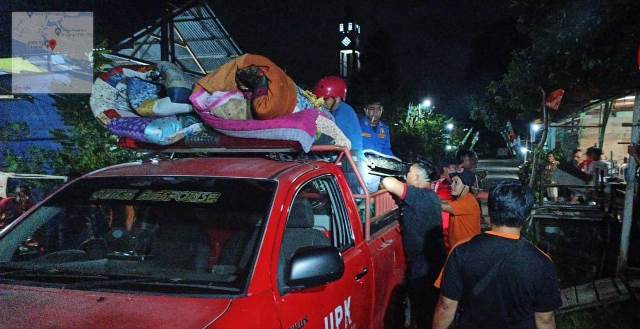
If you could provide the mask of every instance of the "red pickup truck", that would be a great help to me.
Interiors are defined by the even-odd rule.
[[[96,171],[75,180],[51,195],[0,232],[0,328],[322,328],[326,329],[385,328],[403,325],[398,320],[405,269],[397,206],[387,191],[357,195],[351,194],[342,167],[354,162],[348,153],[338,147],[319,146],[304,158],[282,156],[282,150],[242,151],[203,157],[158,159],[118,165]]]

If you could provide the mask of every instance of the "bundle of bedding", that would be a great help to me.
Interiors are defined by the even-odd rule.
[[[336,125],[330,113],[322,108],[323,100],[297,86],[283,70],[267,58],[259,55],[247,54],[234,59],[207,75],[198,79],[184,73],[177,65],[164,61],[153,65],[119,66],[101,74],[94,82],[90,103],[94,117],[113,134],[127,140],[124,144],[131,145],[132,140],[143,144],[168,145],[180,142],[184,145],[195,144],[201,145],[207,141],[216,142],[217,133],[234,137],[273,140],[296,141],[306,153],[314,143],[326,143],[350,148],[350,142]]]

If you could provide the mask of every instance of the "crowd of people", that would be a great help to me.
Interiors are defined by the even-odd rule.
[[[560,161],[556,156],[553,151],[548,153],[544,167],[544,172],[545,184],[552,186],[546,188],[546,196],[549,201],[565,201],[573,203],[578,203],[590,201],[593,196],[587,190],[574,187],[570,188],[560,188],[552,185],[577,185],[566,181],[562,182],[562,176],[557,174],[557,170],[560,169],[577,179],[578,185],[585,184],[591,186],[598,186],[605,182],[605,177],[609,177],[619,182],[625,182],[629,180],[628,161],[626,156],[618,166],[612,167],[612,162],[606,160],[601,149],[596,147],[588,147],[584,153],[582,149],[574,149],[571,154],[570,158],[565,161]]]
[[[497,184],[488,194],[480,190],[478,177],[475,172],[478,160],[474,151],[460,150],[454,163],[435,166],[419,162],[411,165],[405,181],[392,177],[381,178],[367,174],[366,168],[358,167],[370,192],[376,191],[380,185],[401,201],[403,209],[402,228],[404,248],[408,265],[407,286],[414,328],[447,328],[455,321],[458,328],[555,328],[553,311],[561,306],[558,278],[550,258],[521,236],[519,231],[533,208],[533,193],[529,187],[518,182],[505,182]],[[339,77],[327,77],[319,80],[314,93],[324,99],[337,124],[351,141],[351,151],[357,163],[363,149],[371,149],[383,154],[392,156],[389,127],[381,121],[383,106],[379,100],[368,102],[364,108],[363,116],[359,118],[352,107],[345,103],[347,86]],[[482,233],[480,199],[488,200],[490,230]],[[594,170],[597,152],[589,151],[591,161],[583,165],[587,170]],[[356,173],[346,172],[353,191],[361,191],[356,180],[348,177]],[[555,159],[549,158],[550,166],[555,165]]]
[[[383,187],[401,200],[404,208],[402,222],[403,241],[408,265],[407,286],[414,328],[447,328],[456,320],[456,328],[555,328],[553,311],[561,306],[558,278],[550,258],[521,236],[520,229],[530,214],[533,204],[533,194],[530,188],[517,181],[509,181],[497,184],[488,194],[488,206],[491,230],[481,233],[481,211],[478,198],[483,196],[472,187],[477,184],[477,179],[472,170],[477,159],[472,152],[462,152],[459,163],[442,169],[439,176],[435,170],[418,163],[411,165],[405,182],[393,177],[387,177],[382,180]]]

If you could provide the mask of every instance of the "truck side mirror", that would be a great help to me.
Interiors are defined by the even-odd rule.
[[[344,263],[338,249],[332,246],[324,246],[326,247],[308,248],[303,248],[296,251],[290,263],[287,273],[287,285],[290,290],[297,290],[320,286],[333,281],[340,279],[344,272]]]

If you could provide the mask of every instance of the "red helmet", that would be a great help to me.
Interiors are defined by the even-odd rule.
[[[344,80],[337,76],[326,76],[319,80],[316,85],[314,89],[314,94],[319,97],[323,98],[330,97],[339,97],[344,100],[346,97],[347,90],[347,86]]]

